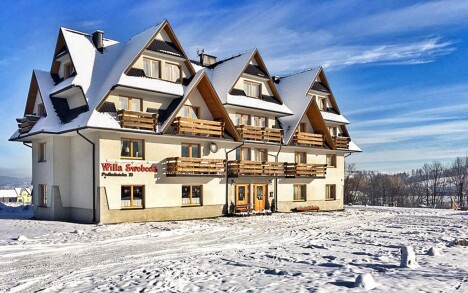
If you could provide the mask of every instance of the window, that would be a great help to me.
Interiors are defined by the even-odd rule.
[[[336,166],[336,155],[334,154],[327,154],[326,158],[327,160],[327,167],[331,168],[335,168]]]
[[[235,123],[237,125],[249,125],[250,123],[250,115],[246,114],[236,114],[235,116],[236,118]]]
[[[189,105],[184,105],[182,108],[181,112],[181,116],[186,118],[199,119],[199,115],[200,109],[201,108]]]
[[[178,65],[169,63],[165,63],[165,79],[174,82],[181,82],[181,75],[180,68]]]
[[[324,97],[320,97],[316,98],[318,99],[318,106],[320,110],[326,110],[327,108],[327,99]]]
[[[301,124],[300,122],[299,128],[299,132],[306,132],[306,123],[302,122]]]
[[[244,81],[244,91],[247,96],[256,98],[260,98],[261,92],[261,84],[253,82],[248,81]]]
[[[140,159],[144,159],[144,140],[140,139],[132,139],[122,138],[121,141],[121,157],[123,158]]]
[[[252,116],[252,126],[263,127],[267,127],[267,118],[265,117]]]
[[[331,136],[337,136],[338,132],[338,128],[336,127],[328,127],[329,132]]]
[[[142,99],[140,98],[129,97],[119,96],[119,108],[131,111],[141,112],[143,108],[142,109],[143,102],[142,104]]]
[[[305,201],[306,199],[306,185],[304,184],[296,184],[292,187],[294,188],[294,196],[293,200],[296,201]]]
[[[70,76],[74,74],[75,70],[73,65],[70,61],[70,63],[66,63],[64,66],[64,79],[66,79],[70,77]]]
[[[305,152],[296,152],[295,155],[295,163],[305,163],[303,164],[307,163],[307,153]]]
[[[245,160],[249,161],[251,160],[251,156],[250,155],[251,149],[249,148],[245,148],[241,147],[241,148],[236,149],[236,160]]]
[[[41,104],[38,104],[38,108],[37,115],[43,117],[41,116],[46,116],[46,112],[45,107],[43,103],[39,103]]]
[[[200,158],[201,156],[201,149],[200,144],[191,144],[183,143],[181,146],[181,155],[182,157],[191,158]]]
[[[38,156],[38,162],[46,162],[46,144],[45,142],[43,143],[39,143]]]
[[[327,184],[326,187],[326,200],[335,200],[336,198],[336,185],[332,184]]]
[[[182,205],[201,205],[202,195],[202,186],[200,185],[183,185],[182,188]]]
[[[135,186],[131,185],[133,186],[121,186],[121,207],[124,208],[143,208],[144,188],[144,186]]]
[[[262,162],[264,162],[268,161],[268,153],[266,149],[255,149],[254,148],[253,153],[254,160]]]
[[[44,184],[40,184],[38,185],[39,193],[39,201],[38,205],[41,207],[47,207],[47,186]]]
[[[143,58],[143,66],[144,72],[147,77],[158,78],[160,78],[160,61]]]

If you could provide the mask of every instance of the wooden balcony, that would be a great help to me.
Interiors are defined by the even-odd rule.
[[[323,147],[324,145],[324,137],[322,134],[318,134],[303,132],[297,131],[294,135],[293,140],[296,145],[306,146],[319,147]]]
[[[176,134],[185,134],[201,136],[223,137],[224,129],[224,122],[198,119],[187,118],[183,117],[175,117],[173,124]]]
[[[167,163],[166,175],[169,176],[199,175],[211,176],[215,176],[224,175],[225,165],[224,160],[220,159],[191,158],[181,157],[171,157],[166,159]]]
[[[295,163],[288,163],[285,167],[286,171],[286,176],[289,177],[325,177],[327,165],[325,164],[317,164]]]
[[[18,127],[20,134],[23,134],[29,132],[41,117],[42,116],[30,115],[25,115],[25,117],[16,119],[18,126]]]
[[[350,139],[349,137],[345,137],[335,136],[334,135],[333,140],[337,148],[346,149],[350,148],[349,147],[349,143]]]
[[[237,160],[228,161],[228,175],[231,176],[285,176],[285,163],[279,162],[271,162],[249,161]]]
[[[236,127],[242,139],[245,140],[261,141],[278,143],[282,143],[283,132],[281,129],[277,129],[273,128],[244,125],[236,126]]]
[[[122,128],[127,128],[147,130],[156,131],[158,114],[152,113],[140,112],[125,110],[118,110],[118,117]]]

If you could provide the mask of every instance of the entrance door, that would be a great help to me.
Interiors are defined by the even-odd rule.
[[[247,184],[237,184],[236,187],[236,205],[245,205],[249,204],[249,185]]]
[[[255,184],[254,187],[254,209],[257,211],[263,211],[265,208],[265,202],[267,194],[267,188],[266,184]]]

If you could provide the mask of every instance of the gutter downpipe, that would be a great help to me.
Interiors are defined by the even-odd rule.
[[[22,142],[23,145],[32,149],[32,145],[28,145],[27,142]]]
[[[278,200],[277,196],[278,180],[277,176],[275,176],[275,190],[274,194],[275,210],[274,212],[277,212],[278,210]],[[284,145],[280,144],[280,146],[276,155],[270,155],[275,157],[275,161],[277,164],[278,160],[278,158],[280,151],[281,153],[282,147]]]
[[[76,130],[77,134],[80,136],[92,145],[92,154],[93,152],[92,161],[92,172],[93,182],[92,186],[93,190],[93,223],[96,223],[96,183],[95,178],[96,180],[95,161],[95,143],[94,143],[90,140],[84,136],[78,131],[80,130]]]
[[[244,140],[243,142],[225,153],[225,190],[226,208],[226,215],[230,214],[229,213],[229,203],[228,188],[229,190],[228,183],[228,154],[243,146],[245,144]]]

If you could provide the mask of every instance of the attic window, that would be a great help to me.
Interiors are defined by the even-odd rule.
[[[166,61],[165,66],[165,79],[169,81],[176,82],[181,82],[181,70],[179,66],[175,64],[167,63]]]
[[[73,75],[75,72],[75,70],[73,64],[71,62],[64,64],[64,79],[66,79]]]
[[[156,78],[160,78],[160,61],[154,60],[152,60],[144,58],[143,61],[144,71],[146,76],[149,77]]]
[[[244,91],[247,96],[256,98],[260,98],[261,92],[261,84],[253,82],[248,81],[244,81]]]

